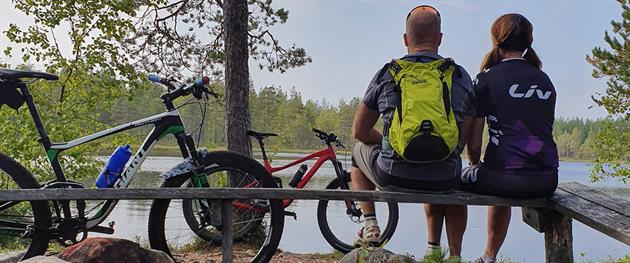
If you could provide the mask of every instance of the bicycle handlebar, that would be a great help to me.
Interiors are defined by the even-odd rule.
[[[327,143],[327,144],[334,143],[339,147],[345,148],[345,146],[341,140],[333,133],[330,133],[330,134],[315,128],[312,128],[312,131],[316,133],[316,136]]]
[[[212,96],[218,98],[217,94],[207,88],[206,86],[210,81],[209,77],[205,76],[199,79],[195,80],[192,84],[188,85],[183,85],[177,89],[173,83],[173,78],[167,78],[152,74],[149,74],[147,77],[149,81],[161,84],[167,86],[169,92],[163,95],[162,97],[169,97],[171,100],[179,97],[188,95],[192,93],[195,98],[201,99],[204,93]]]

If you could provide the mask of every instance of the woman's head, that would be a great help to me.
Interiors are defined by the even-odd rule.
[[[519,14],[505,14],[496,19],[492,25],[490,30],[493,47],[486,56],[481,66],[481,71],[492,67],[499,63],[504,57],[506,53],[511,53],[518,52],[531,64],[537,68],[541,68],[541,62],[531,46],[533,39],[533,26],[525,17]]]

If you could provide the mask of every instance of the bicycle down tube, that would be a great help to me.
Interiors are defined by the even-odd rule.
[[[65,143],[52,143],[50,148],[46,150],[50,163],[53,167],[57,166],[61,168],[58,157],[61,152],[68,149],[105,137],[121,132],[153,124],[155,126],[146,138],[131,160],[119,179],[114,186],[114,188],[127,188],[157,141],[169,134],[179,135],[184,134],[185,128],[182,122],[178,111],[174,110],[125,124],[112,128]],[[86,228],[89,229],[103,222],[118,202],[113,200],[108,200],[97,212],[94,216],[87,220]],[[61,169],[61,175],[57,174],[58,178],[61,176],[65,177]]]

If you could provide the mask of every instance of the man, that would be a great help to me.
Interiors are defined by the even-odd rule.
[[[351,173],[353,189],[372,190],[378,187],[383,190],[412,192],[425,191],[451,191],[459,185],[461,166],[460,156],[469,127],[475,114],[472,102],[473,96],[471,79],[464,69],[452,63],[452,69],[438,53],[442,38],[440,13],[434,8],[429,6],[418,6],[409,13],[406,20],[406,31],[402,37],[409,53],[402,58],[386,65],[377,73],[370,83],[367,91],[357,110],[353,126],[353,137],[359,141],[353,149],[353,167]],[[460,256],[462,239],[466,224],[466,206],[426,205],[425,210],[428,226],[428,249],[439,249],[443,220],[446,224],[450,255]],[[360,239],[366,243],[379,243],[380,233],[373,202],[359,202],[366,222],[359,234]],[[439,134],[445,125],[453,125],[451,143],[442,143],[448,151],[444,158],[431,156],[439,148],[422,141],[415,143],[416,137],[426,141],[432,138],[440,138],[441,142],[447,142],[449,137],[448,133]],[[439,118],[429,116],[418,107],[406,104],[402,107],[400,101],[419,100],[419,105],[432,104],[446,106],[435,110],[444,114]],[[427,101],[430,96],[420,95],[413,98],[413,93],[422,87],[440,94],[432,101]],[[408,116],[422,120],[420,126],[406,131],[400,130],[407,125]],[[374,127],[379,117],[383,119],[385,136]],[[405,139],[405,134],[412,130],[420,130],[421,134]],[[439,80],[437,69],[422,65],[447,65],[439,70]],[[407,73],[421,77],[403,80]],[[414,72],[415,68],[428,68],[420,72]],[[437,126],[438,122],[443,122],[442,129]],[[434,76],[422,80],[421,76]]]

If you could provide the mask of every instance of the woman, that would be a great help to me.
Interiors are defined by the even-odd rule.
[[[498,18],[491,27],[491,33],[493,48],[485,57],[473,86],[477,102],[477,115],[469,135],[468,150],[470,166],[465,169],[462,175],[465,189],[476,193],[518,198],[534,198],[551,196],[557,187],[558,177],[557,173],[558,161],[557,148],[552,136],[556,95],[554,87],[548,76],[541,69],[541,62],[531,46],[533,28],[531,23],[521,14],[507,14]],[[504,240],[508,229],[511,213],[510,207],[488,207],[488,238],[484,254],[475,262],[486,263],[495,262],[498,251]],[[480,164],[481,146],[484,118],[487,122],[490,137],[485,153],[484,162]]]

